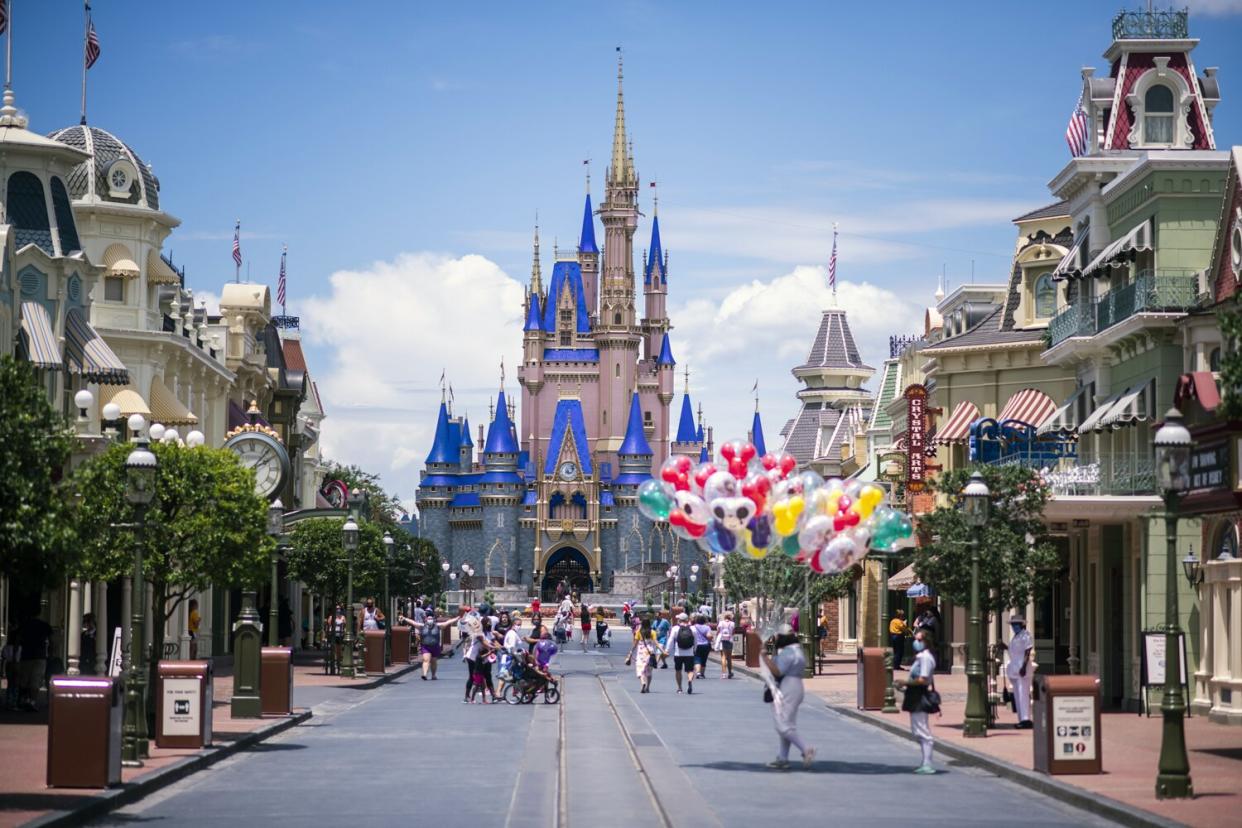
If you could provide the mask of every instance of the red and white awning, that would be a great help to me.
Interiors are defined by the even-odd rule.
[[[1058,404],[1051,398],[1036,388],[1026,388],[1011,396],[997,418],[997,423],[1003,423],[1013,420],[1028,424],[1037,428],[1056,412]]]
[[[937,434],[932,442],[939,445],[945,445],[963,442],[967,439],[970,424],[980,417],[978,408],[972,403],[968,401],[960,401],[953,410],[948,420],[943,428],[938,430]]]

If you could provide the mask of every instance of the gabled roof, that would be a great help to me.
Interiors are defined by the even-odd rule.
[[[554,264],[553,274],[545,300],[542,330],[554,332],[557,328],[557,312],[562,291],[568,288],[573,298],[575,309],[575,329],[577,333],[590,333],[590,321],[585,296],[581,271],[579,263],[570,261],[559,261]]]
[[[861,359],[846,317],[844,309],[832,308],[823,311],[821,322],[806,362],[798,369],[820,368],[857,369],[861,371],[873,371],[871,367],[864,364]]]
[[[618,451],[618,455],[646,456],[651,457],[653,453],[646,438],[643,425],[642,412],[639,395],[636,391],[632,396],[626,432],[622,443]]]
[[[658,215],[653,218],[651,240],[647,261],[644,268],[644,284],[651,284],[653,268],[658,268],[661,281],[667,280],[664,268],[663,255],[659,229]]]
[[[975,326],[962,334],[928,346],[922,350],[926,353],[948,352],[960,348],[987,347],[1001,347],[1011,345],[1022,345],[1043,340],[1043,329],[1016,330],[1001,330],[999,325],[1002,307],[997,305]]]
[[[690,443],[698,441],[698,437],[694,420],[692,403],[688,393],[684,395],[675,441],[681,443]]]
[[[446,403],[442,402],[439,410],[435,434],[431,449],[426,459],[427,464],[438,463],[458,463],[460,460],[456,438],[448,416]]]
[[[755,448],[758,455],[762,456],[767,453],[766,445],[759,411],[756,409],[753,419],[751,441]]]
[[[509,417],[505,393],[501,390],[498,397],[496,407],[496,414],[489,427],[484,450],[484,454],[517,454],[519,449],[514,437],[513,425]]]
[[[530,302],[525,324],[523,330],[527,332],[532,331],[542,331],[542,326],[540,298],[538,293],[532,293],[530,297]]]
[[[657,360],[657,365],[675,365],[676,363],[671,352],[671,346],[669,336],[666,331],[662,341],[660,353]]]
[[[892,421],[886,409],[896,396],[900,378],[901,368],[899,359],[891,359],[885,361],[879,392],[873,412],[870,428],[875,429],[889,429],[892,425]]]
[[[1016,223],[1019,222],[1058,217],[1064,216],[1068,218],[1071,215],[1068,207],[1068,200],[1062,200],[1055,203],[1044,206],[1030,212],[1017,217],[1012,220]]]
[[[558,401],[553,421],[549,447],[545,461],[544,473],[549,475],[554,473],[561,454],[564,442],[568,437],[572,437],[579,466],[584,475],[590,475],[592,471],[591,459],[581,403],[578,399],[562,399]]]
[[[598,248],[596,244],[595,237],[591,198],[588,191],[585,201],[584,212],[579,248],[579,253],[598,253]]]

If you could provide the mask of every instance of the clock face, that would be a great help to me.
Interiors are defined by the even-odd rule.
[[[255,434],[241,434],[229,440],[226,447],[235,452],[243,466],[252,469],[255,475],[255,493],[268,500],[276,496],[282,487],[288,472],[288,459],[283,447],[275,440],[265,435]]]
[[[559,467],[559,475],[562,480],[568,481],[576,478],[577,474],[577,465],[573,462],[568,461],[563,463]]]

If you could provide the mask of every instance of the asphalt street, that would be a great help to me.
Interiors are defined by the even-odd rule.
[[[672,669],[656,671],[651,694],[641,695],[632,669],[622,665],[630,638],[615,634],[612,650],[582,652],[573,644],[552,663],[555,671],[564,675],[560,705],[463,705],[464,666],[457,658],[441,661],[439,682],[423,682],[415,672],[382,688],[321,701],[311,721],[182,781],[95,824],[126,825],[134,823],[296,825],[429,825],[465,828],[515,827],[704,826],[1000,825],[1011,821],[1025,827],[1102,825],[1111,823],[977,769],[936,758],[942,773],[931,777],[911,774],[918,761],[918,746],[837,714],[810,696],[798,717],[801,732],[818,748],[819,759],[809,771],[796,762],[788,772],[766,768],[778,749],[769,706],[761,702],[762,684],[752,679],[721,680],[713,663],[693,695],[676,695]]]

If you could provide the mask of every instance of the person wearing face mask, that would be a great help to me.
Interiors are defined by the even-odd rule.
[[[1022,729],[1032,729],[1031,712],[1031,692],[1033,673],[1030,663],[1033,647],[1033,640],[1028,630],[1023,616],[1016,614],[1010,617],[1011,637],[1008,647],[1008,662],[1006,668],[1006,676],[1011,686],[1018,718],[1017,728]]]
[[[904,690],[902,710],[910,714],[911,733],[920,744],[922,763],[913,773],[930,775],[937,772],[932,764],[934,737],[930,728],[929,717],[932,712],[940,716],[940,710],[931,693],[934,689],[935,658],[932,654],[933,642],[929,633],[921,630],[915,634],[913,645],[915,655],[909,670],[909,680],[896,680],[895,684]]]

